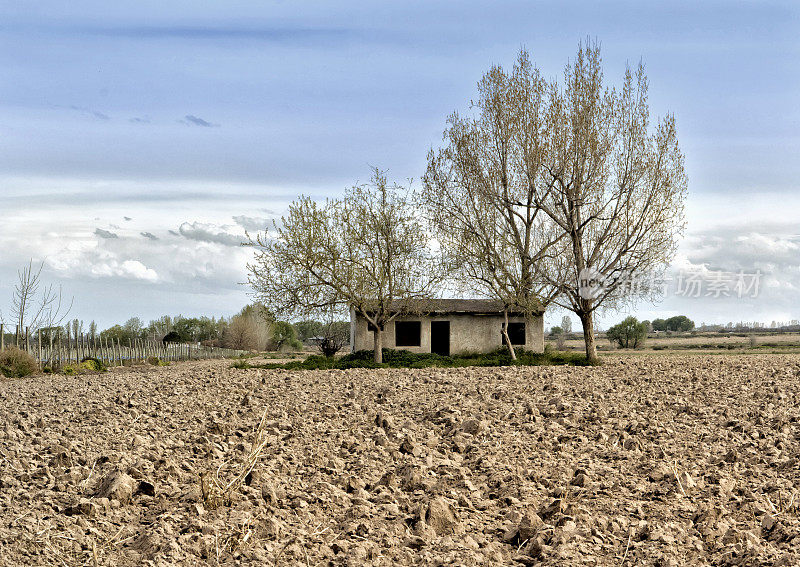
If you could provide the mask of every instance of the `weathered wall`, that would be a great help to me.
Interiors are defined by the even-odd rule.
[[[383,348],[397,348],[414,352],[423,353],[431,351],[431,321],[450,321],[450,350],[452,355],[464,352],[489,352],[502,346],[501,332],[504,318],[500,315],[453,314],[431,317],[406,317],[398,320],[421,321],[421,345],[417,347],[395,347],[394,322],[388,324],[383,333]],[[373,331],[368,331],[367,321],[351,311],[351,332],[355,338],[351,342],[354,350],[372,350],[374,345]],[[526,342],[525,349],[537,352],[543,351],[544,343],[543,316],[532,316],[526,326]],[[523,317],[510,317],[509,322],[525,322]]]

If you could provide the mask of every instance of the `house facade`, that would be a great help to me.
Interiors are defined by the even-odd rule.
[[[502,331],[505,323],[502,302],[479,299],[439,299],[426,301],[423,313],[402,315],[386,325],[382,333],[383,347],[420,353],[436,353],[444,355],[453,355],[469,352],[490,352],[504,345]],[[543,313],[534,314],[526,318],[518,314],[509,313],[509,336],[513,345],[533,352],[542,352],[544,347]],[[374,349],[374,334],[366,319],[351,309],[351,344],[354,351]]]

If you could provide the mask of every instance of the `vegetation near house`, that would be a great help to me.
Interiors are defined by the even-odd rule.
[[[504,347],[491,352],[481,353],[464,353],[457,355],[447,356],[434,353],[414,353],[406,350],[384,349],[381,363],[375,363],[374,352],[367,350],[356,351],[338,358],[312,355],[303,360],[280,363],[252,364],[245,360],[237,361],[231,368],[242,369],[261,368],[265,369],[314,370],[363,368],[440,368],[547,365],[567,365],[584,366],[597,363],[589,361],[581,354],[548,351],[542,352],[534,352],[518,349],[516,358],[512,360],[509,350]]]
[[[606,332],[606,336],[610,342],[622,348],[639,348],[643,346],[646,340],[648,328],[646,322],[639,322],[637,318],[630,316],[618,324],[609,328]]]
[[[323,355],[327,357],[332,357],[348,344],[350,337],[350,322],[342,321],[332,321],[322,324],[319,336],[319,347]]]
[[[366,319],[374,328],[375,361],[380,363],[382,355],[382,332],[386,325],[403,313],[414,310],[418,302],[438,292],[447,274],[430,244],[431,239],[411,203],[408,189],[388,182],[384,174],[375,169],[370,183],[351,187],[341,199],[330,199],[321,205],[304,196],[290,204],[287,214],[267,232],[258,235],[249,242],[256,250],[254,259],[248,266],[249,282],[257,298],[279,317],[310,317],[318,313],[342,312],[349,306]]]

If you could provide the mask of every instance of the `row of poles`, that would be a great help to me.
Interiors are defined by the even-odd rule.
[[[232,358],[245,353],[246,351],[190,344],[170,343],[148,340],[134,339],[125,344],[117,339],[83,334],[43,338],[41,329],[32,335],[28,327],[22,334],[17,326],[14,336],[14,346],[27,352],[39,362],[40,367],[55,369],[71,364],[77,364],[89,358],[95,358],[107,366],[121,366],[127,364],[142,363],[153,357],[163,361],[178,361],[182,360]],[[4,325],[0,323],[0,351],[5,350],[6,346]]]

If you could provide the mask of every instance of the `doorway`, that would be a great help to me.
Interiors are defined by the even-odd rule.
[[[431,352],[439,355],[448,356],[450,355],[450,321],[431,321]]]

